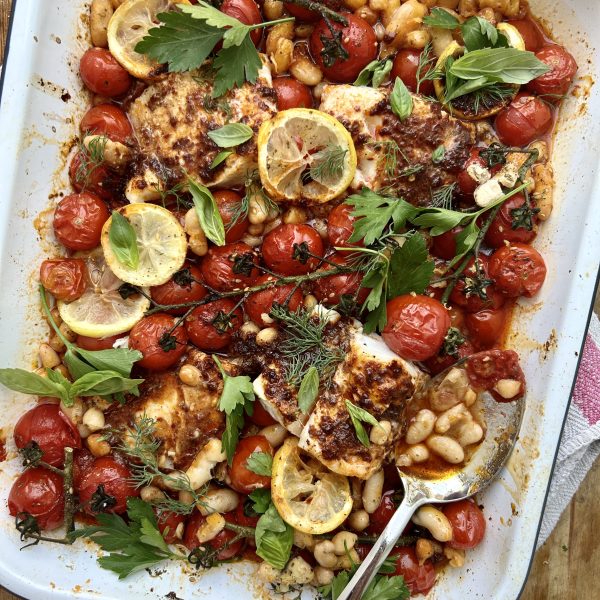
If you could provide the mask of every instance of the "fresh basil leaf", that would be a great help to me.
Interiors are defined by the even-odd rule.
[[[430,15],[423,18],[423,23],[429,27],[452,30],[457,28],[460,24],[459,20],[450,13],[442,8],[437,7],[432,9]]]
[[[390,270],[387,300],[401,295],[412,293],[422,294],[429,284],[433,275],[435,264],[433,260],[428,260],[427,245],[423,236],[419,233],[415,233],[407,238],[402,246],[395,249],[390,258]]]
[[[378,420],[365,410],[359,407],[346,399],[345,403],[355,430],[357,437],[363,446],[368,447],[370,446],[370,440],[362,424],[363,422],[380,427]]]
[[[298,391],[298,404],[300,409],[303,414],[308,414],[312,408],[318,395],[319,387],[319,373],[315,366],[311,366],[307,371],[303,378]]]
[[[264,514],[268,509],[271,503],[271,493],[269,489],[257,489],[251,492],[249,495],[250,500],[253,502],[253,510],[258,514]]]
[[[214,169],[225,161],[226,161],[228,157],[235,153],[231,150],[223,150],[218,153],[213,160],[210,166],[210,169]]]
[[[373,88],[378,88],[392,69],[393,64],[391,60],[384,60],[380,61],[376,60],[368,64],[359,74],[354,83],[357,86],[367,86],[371,83]]]
[[[481,49],[466,53],[452,64],[449,70],[454,76],[466,80],[472,80],[484,77],[490,82],[498,82],[516,84],[524,84],[549,71],[550,67],[538,59],[533,52],[519,50],[515,48],[496,48],[494,49]]]
[[[26,370],[17,368],[5,368],[0,370],[0,382],[6,387],[12,390],[26,394],[59,398],[69,407],[69,402],[68,391],[60,384],[48,378]]]
[[[239,145],[251,139],[254,133],[251,127],[242,123],[229,123],[218,129],[209,131],[207,135],[212,141],[220,147],[229,148]]]
[[[76,353],[86,362],[99,371],[114,371],[125,377],[129,377],[134,363],[140,360],[143,356],[141,352],[125,348],[111,348],[103,350],[91,351],[76,347],[75,348]]]
[[[440,163],[443,159],[445,155],[445,147],[442,143],[442,145],[440,145],[432,152],[431,159],[434,164],[436,164]]]
[[[139,253],[136,234],[135,230],[128,220],[122,214],[117,211],[113,211],[108,235],[111,248],[117,259],[120,263],[131,269],[136,269],[139,265]]]
[[[209,189],[202,185],[198,184],[191,179],[188,179],[188,185],[200,224],[207,238],[217,245],[221,246],[225,245],[225,230],[223,221],[220,215],[216,201]]]
[[[379,60],[373,60],[361,70],[358,76],[353,85],[358,86],[368,86],[372,79],[372,75],[379,64]]]
[[[377,68],[373,71],[372,86],[373,88],[377,88],[381,86],[387,75],[391,72],[393,64],[392,60],[387,60]]]
[[[497,86],[498,84],[489,82],[486,77],[481,77],[476,79],[464,81],[457,79],[451,90],[447,86],[445,91],[444,98],[445,102],[448,103],[458,97],[466,95],[475,91],[483,89],[490,86]]]
[[[114,371],[94,371],[84,375],[72,384],[70,392],[71,397],[82,396],[109,396],[116,393],[127,392],[138,389],[136,388],[145,380],[141,379],[132,379],[126,378]]]
[[[494,48],[498,40],[498,30],[488,21],[479,16],[475,16],[470,18],[461,25],[461,30],[465,46],[468,51],[472,51],[485,48]]]
[[[271,476],[273,459],[272,455],[266,452],[254,451],[246,460],[246,468],[256,474],[262,476],[269,477]]]
[[[63,358],[63,363],[65,364],[74,380],[75,380],[90,372],[95,371],[94,367],[79,358],[72,348],[68,348]]]
[[[293,528],[283,521],[274,505],[272,503],[265,513],[260,518],[255,529],[256,552],[260,557],[277,569],[282,570],[287,563],[290,557],[293,541]]]
[[[412,114],[413,106],[412,96],[407,87],[399,77],[396,77],[393,89],[390,96],[390,103],[392,110],[399,118],[402,121],[406,119]]]

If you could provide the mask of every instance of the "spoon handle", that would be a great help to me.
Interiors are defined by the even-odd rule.
[[[361,564],[353,577],[336,600],[360,600],[367,587],[393,548],[405,528],[416,508],[425,503],[426,499],[422,493],[411,493],[405,480],[405,497],[400,505],[365,559]]]

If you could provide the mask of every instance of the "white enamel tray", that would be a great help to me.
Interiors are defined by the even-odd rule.
[[[600,69],[600,55],[594,44],[600,30],[600,4],[595,0],[532,0],[534,13],[543,15],[557,37],[576,57],[580,67],[576,97],[570,97],[563,107],[554,155],[557,184],[554,214],[535,241],[550,269],[541,295],[518,308],[512,345],[521,354],[528,381],[527,409],[520,442],[502,475],[481,498],[488,521],[486,541],[475,551],[468,552],[465,569],[446,571],[428,598],[442,600],[512,600],[518,598],[529,568],[551,472],[588,321],[600,254],[600,190],[598,167],[600,144],[600,92],[592,81]],[[80,56],[87,45],[87,33],[81,17],[89,4],[80,0],[15,0],[8,56],[2,75],[0,125],[0,365],[30,367],[35,353],[35,338],[43,331],[37,307],[35,272],[50,246],[41,244],[33,221],[49,204],[49,196],[68,188],[62,148],[73,135],[87,102],[76,73]],[[81,542],[75,547],[40,545],[23,551],[6,506],[6,496],[20,464],[14,459],[0,464],[0,584],[31,600],[51,598],[130,599],[163,598],[172,591],[179,598],[256,598],[264,596],[253,580],[252,567],[239,565],[203,573],[183,572],[179,565],[170,565],[162,575],[143,573],[121,580],[96,566],[96,547]],[[9,433],[8,448],[12,450],[10,431],[16,419],[32,401],[25,396],[2,391],[0,395],[0,428]]]

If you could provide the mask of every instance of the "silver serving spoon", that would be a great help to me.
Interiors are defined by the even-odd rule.
[[[423,504],[432,503],[444,503],[464,499],[473,495],[489,484],[496,476],[510,455],[517,439],[525,407],[524,398],[508,403],[499,403],[488,393],[484,393],[482,399],[484,416],[487,429],[483,441],[462,469],[451,476],[438,479],[428,479],[398,470],[404,488],[405,496],[392,518],[342,593],[338,596],[337,600],[359,600],[399,538],[415,510]]]

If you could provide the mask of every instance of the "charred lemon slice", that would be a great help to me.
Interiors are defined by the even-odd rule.
[[[114,13],[109,22],[107,34],[110,52],[121,65],[132,75],[138,78],[149,79],[160,64],[145,55],[140,54],[135,51],[136,44],[143,39],[151,28],[158,27],[160,23],[157,18],[157,14],[174,10],[177,4],[190,4],[189,0],[126,0]]]
[[[320,463],[313,459],[304,460],[299,454],[297,438],[288,438],[275,455],[273,463],[271,491],[274,504],[283,520],[299,531],[312,534],[321,534],[329,532],[340,526],[351,512],[352,502],[349,482],[347,477],[330,472]]]
[[[258,162],[261,181],[266,191],[273,199],[289,201],[307,200],[314,203],[325,203],[335,198],[345,191],[352,181],[356,170],[357,160],[354,145],[350,134],[338,120],[328,114],[312,109],[297,108],[280,112],[272,119],[262,124],[258,134]]]

